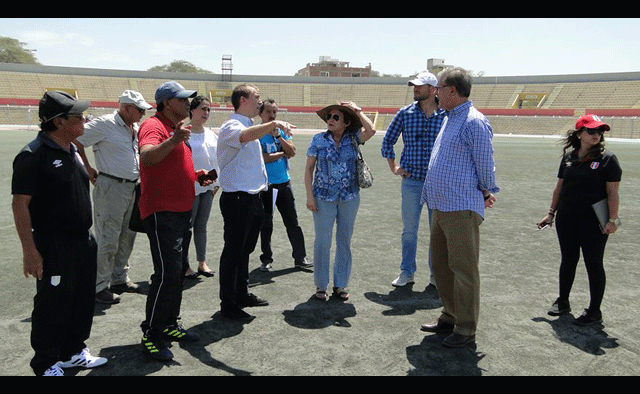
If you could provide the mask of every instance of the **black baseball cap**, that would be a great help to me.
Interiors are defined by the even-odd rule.
[[[39,103],[39,117],[41,122],[44,123],[52,119],[62,115],[82,115],[85,110],[90,106],[91,102],[88,100],[79,100],[67,93],[62,91],[46,91]]]

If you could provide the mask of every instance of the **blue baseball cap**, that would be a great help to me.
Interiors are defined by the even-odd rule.
[[[192,98],[197,95],[197,91],[191,90],[186,90],[182,85],[175,81],[168,81],[159,86],[155,94],[155,99],[156,103],[160,103],[167,99],[178,98]]]

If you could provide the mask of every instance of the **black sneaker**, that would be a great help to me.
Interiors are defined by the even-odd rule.
[[[561,300],[559,297],[552,305],[548,312],[548,315],[555,316],[557,316],[569,313],[571,311],[570,304],[568,300]]]
[[[164,337],[169,340],[187,342],[195,342],[200,339],[199,335],[193,332],[190,332],[183,328],[180,324],[177,324],[166,328],[163,332]]]
[[[582,326],[586,326],[596,324],[602,322],[602,315],[600,311],[595,312],[591,312],[589,309],[585,309],[582,315],[574,320],[574,324]]]
[[[160,338],[156,338],[148,334],[143,334],[142,338],[141,343],[146,353],[152,358],[159,361],[168,361],[173,359],[173,353],[169,350],[164,342]]]

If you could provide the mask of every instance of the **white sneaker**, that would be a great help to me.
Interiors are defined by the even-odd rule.
[[[88,368],[92,368],[100,366],[106,363],[108,359],[101,357],[95,357],[90,354],[88,348],[84,348],[82,352],[71,357],[69,361],[59,363],[62,368],[72,368],[77,367]]]
[[[398,287],[402,287],[410,283],[414,283],[414,276],[412,275],[407,274],[405,271],[401,271],[400,275],[392,282],[392,286]]]
[[[57,362],[57,363],[48,368],[44,373],[43,376],[64,376],[64,372],[61,365],[62,364],[61,362]]]

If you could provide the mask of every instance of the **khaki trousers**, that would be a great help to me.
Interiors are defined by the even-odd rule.
[[[120,182],[104,176],[98,176],[93,192],[94,212],[94,228],[98,244],[97,265],[96,294],[112,285],[122,284],[128,282],[129,260],[134,244],[136,233],[130,230],[128,226],[134,204],[135,190],[135,184],[131,182]]]
[[[443,304],[443,310],[439,320],[455,324],[454,332],[463,335],[475,335],[478,321],[480,289],[479,270],[479,227],[483,220],[481,216],[474,212],[469,210],[446,212],[433,210],[432,222],[430,234],[430,249],[433,273],[438,291]]]

